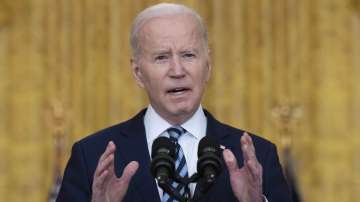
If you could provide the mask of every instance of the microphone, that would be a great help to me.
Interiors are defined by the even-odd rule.
[[[198,150],[198,157],[197,168],[199,176],[202,181],[205,185],[206,189],[210,187],[209,186],[213,184],[217,176],[221,173],[222,169],[221,152],[220,147],[213,138],[209,137],[210,136],[206,136],[200,140]]]
[[[175,175],[175,152],[176,146],[174,142],[170,141],[170,139],[166,137],[159,137],[154,140],[152,147],[152,151],[151,155],[152,159],[150,169],[153,176],[157,181],[159,186],[166,192],[170,195],[176,198],[177,200],[183,202],[188,200],[182,196],[176,189],[171,186],[171,180],[173,180]]]
[[[151,167],[151,172],[152,176],[158,180],[159,186],[161,185],[165,185],[171,179],[174,174],[175,168],[175,143],[171,142],[169,138],[165,137],[159,137],[153,141],[152,150],[151,158],[152,156]]]

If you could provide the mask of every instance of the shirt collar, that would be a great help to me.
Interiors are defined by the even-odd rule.
[[[149,105],[145,114],[144,119],[144,123],[146,132],[146,136],[148,145],[152,145],[152,142],[166,130],[170,127],[172,126],[169,122],[162,118],[154,109],[151,105]],[[192,117],[182,124],[181,125],[187,132],[198,140],[205,136],[207,123],[207,120],[203,110],[202,106],[200,105],[197,110]]]
[[[199,107],[192,117],[181,125],[182,127],[198,140],[205,136],[207,123],[207,119],[205,115],[201,105]]]

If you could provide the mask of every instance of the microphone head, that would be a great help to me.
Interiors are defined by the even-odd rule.
[[[198,150],[198,157],[197,168],[199,176],[204,179],[204,182],[209,185],[211,185],[215,180],[217,176],[221,173],[222,167],[221,156],[221,152],[219,144],[211,137],[207,136],[206,136],[200,140]]]
[[[165,137],[159,137],[153,141],[152,150],[151,156],[152,158],[150,169],[151,173],[152,174],[154,178],[156,178],[160,186],[162,186],[168,183],[170,178],[174,175],[175,167],[175,150],[176,146],[175,143],[171,142],[169,138]]]
[[[165,137],[159,137],[155,139],[152,146],[152,151],[151,156],[152,158],[159,153],[163,153],[169,155],[169,156],[174,158],[175,156],[175,150],[176,146],[169,138]]]
[[[204,153],[208,152],[212,152],[216,154],[216,155],[220,155],[221,149],[220,151],[220,146],[215,140],[215,139],[210,136],[205,136],[200,140],[198,148],[198,157],[202,156]]]

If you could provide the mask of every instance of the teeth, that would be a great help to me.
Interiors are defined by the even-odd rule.
[[[186,90],[185,88],[176,88],[169,91],[170,92],[174,93]]]

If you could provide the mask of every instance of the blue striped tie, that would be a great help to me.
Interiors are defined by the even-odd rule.
[[[180,145],[178,143],[178,138],[183,134],[186,132],[182,127],[178,126],[175,126],[168,129],[167,130],[168,133],[171,141],[173,141],[176,145],[176,160],[175,165],[176,173],[177,173],[182,177],[188,177],[188,169],[186,164],[186,160],[182,149]],[[183,185],[176,182],[172,182],[171,186],[175,189],[184,197],[186,193],[189,196],[190,191],[188,187],[186,187]],[[174,198],[165,192],[162,199],[162,202],[178,202]]]

